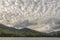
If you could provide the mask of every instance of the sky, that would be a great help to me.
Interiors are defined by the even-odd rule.
[[[60,28],[60,17],[59,19],[60,15],[60,0],[0,0],[0,23],[5,25],[9,27],[13,27],[17,29],[25,28],[29,28],[37,31],[44,32],[50,32],[55,30],[59,30]]]

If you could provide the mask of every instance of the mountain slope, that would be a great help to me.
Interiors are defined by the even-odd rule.
[[[0,37],[60,37],[60,31],[48,33],[45,33],[36,31],[26,28],[21,29],[17,29],[5,26],[5,25],[0,24]]]
[[[4,25],[0,24],[0,37],[43,37],[47,35],[46,33],[43,33],[32,30],[27,28],[22,29],[18,30],[20,29],[10,28]]]

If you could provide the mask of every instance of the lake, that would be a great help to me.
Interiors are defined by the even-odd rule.
[[[60,40],[60,38],[56,38],[52,37],[53,38],[47,37],[1,37],[0,40]]]

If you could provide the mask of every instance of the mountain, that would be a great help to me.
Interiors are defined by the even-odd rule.
[[[9,27],[2,24],[0,24],[0,29],[4,29],[13,30],[18,30],[12,27]]]
[[[11,28],[13,27],[8,27],[4,25],[0,24],[0,37],[60,37],[60,31],[57,31],[49,33],[37,32],[39,31],[32,30],[28,28],[19,29]]]
[[[60,35],[60,31],[55,31],[48,34],[55,35]]]
[[[0,37],[41,37],[50,36],[45,33],[38,32],[27,28],[21,29],[17,29],[5,26],[5,25],[0,24]]]

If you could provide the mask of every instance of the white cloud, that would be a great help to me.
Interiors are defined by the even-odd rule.
[[[27,2],[26,0],[0,0],[0,15],[2,15],[2,16],[0,16],[0,23],[4,24],[4,25],[11,26],[11,27],[16,27],[17,28],[22,26],[22,27],[32,27],[33,30],[37,30],[37,31],[43,31],[43,32],[47,32],[47,31],[53,30],[54,28],[58,28],[57,25],[60,26],[60,25],[57,24],[60,24],[60,23],[56,24],[57,22],[60,22],[59,20],[60,20],[59,17],[60,17],[60,15],[59,15],[59,9],[58,9],[60,5],[60,1],[56,1],[56,0],[54,0],[52,1],[52,0],[48,0],[49,2],[47,2],[46,0],[35,0],[33,1],[33,0],[28,0]],[[34,26],[38,28],[34,28]],[[27,19],[28,21],[26,21]],[[42,25],[44,25],[43,27]],[[54,20],[52,21],[52,20]],[[57,5],[56,5],[57,4]],[[55,18],[55,19],[54,18]],[[36,23],[36,24],[35,24]],[[38,27],[37,26],[38,26]],[[42,28],[41,28],[42,27]]]

